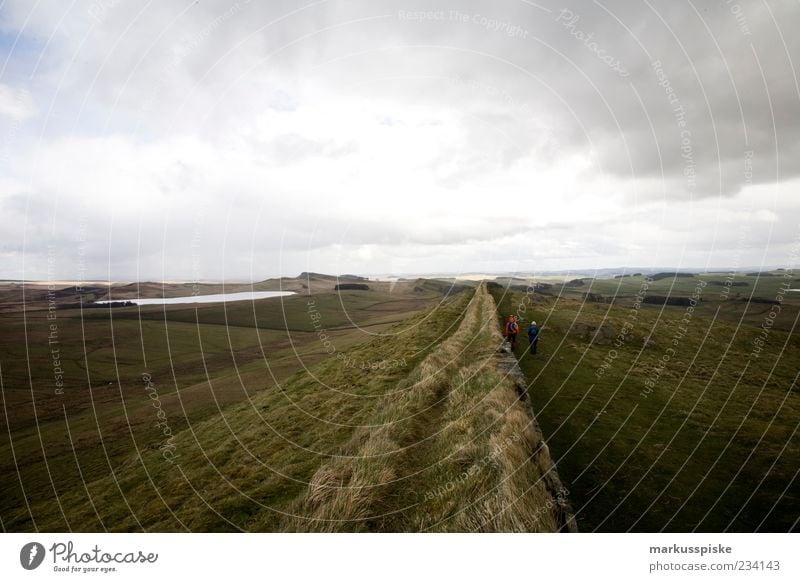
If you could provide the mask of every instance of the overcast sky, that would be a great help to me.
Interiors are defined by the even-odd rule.
[[[155,280],[259,279],[308,271],[359,274],[530,271],[568,268],[793,266],[792,244],[800,234],[800,5],[797,1],[620,2],[496,0],[474,1],[241,1],[6,0],[0,9],[0,278]]]

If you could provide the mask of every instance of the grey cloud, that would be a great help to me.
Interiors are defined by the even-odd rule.
[[[39,68],[29,86],[39,114],[54,112],[37,126],[27,119],[6,167],[17,172],[17,157],[31,159],[53,139],[114,134],[139,149],[175,136],[190,136],[216,149],[204,162],[177,160],[141,184],[176,205],[169,217],[168,237],[161,217],[144,222],[144,240],[138,242],[140,216],[117,216],[113,240],[104,239],[109,217],[101,207],[83,213],[93,227],[93,248],[110,248],[115,261],[129,269],[140,257],[183,264],[194,229],[191,214],[177,211],[187,200],[208,199],[211,218],[203,228],[208,264],[217,267],[225,257],[214,246],[224,244],[246,257],[272,252],[281,245],[299,256],[307,246],[317,214],[329,221],[313,238],[312,248],[321,255],[346,233],[346,246],[377,245],[394,248],[472,246],[477,261],[500,260],[504,252],[487,244],[504,236],[491,214],[474,223],[464,211],[464,221],[431,229],[437,218],[433,210],[418,208],[419,221],[387,221],[385,211],[369,209],[370,202],[383,199],[382,183],[365,198],[362,217],[318,206],[325,196],[350,197],[328,174],[294,175],[284,184],[266,170],[286,171],[325,159],[334,167],[358,155],[368,171],[373,135],[280,128],[254,136],[247,133],[266,111],[289,115],[310,107],[367,104],[376,124],[393,132],[420,122],[449,123],[459,131],[447,132],[417,181],[434,195],[453,197],[456,220],[460,192],[487,176],[500,178],[535,161],[554,165],[574,154],[597,162],[587,173],[617,181],[630,201],[716,205],[721,194],[733,205],[747,183],[781,185],[800,174],[800,99],[795,61],[800,54],[800,38],[790,29],[800,16],[795,2],[733,3],[540,1],[543,10],[525,1],[454,0],[410,6],[406,0],[342,1],[301,4],[287,0],[260,2],[210,0],[194,3],[93,2],[70,7],[57,0],[44,0],[36,5],[17,0],[4,4],[4,25],[34,43],[51,38],[39,61],[25,52],[15,56],[14,72]],[[51,182],[37,180],[36,172],[57,172],[30,164],[20,182],[32,185],[24,195],[0,193],[4,217],[3,249],[16,249],[24,231],[30,252],[42,253],[41,240],[70,241],[83,181],[90,187],[93,176],[63,175],[69,181],[54,226],[52,204],[59,195]],[[609,233],[573,232],[547,215],[540,217],[569,252],[591,256]],[[618,228],[627,221],[646,223],[648,218],[620,207]],[[532,176],[518,187],[523,203],[538,176]],[[221,178],[212,170],[233,159],[231,175]],[[3,86],[15,88],[29,82],[21,77],[2,79]],[[435,12],[430,19],[409,15],[419,9]],[[240,173],[240,164],[257,166],[260,172]],[[607,242],[614,253],[624,253],[624,245]],[[778,213],[789,211],[784,193]],[[109,256],[91,256],[102,267]],[[260,224],[254,216],[264,206]]]
[[[357,152],[359,147],[353,142],[338,142],[334,140],[312,140],[297,134],[286,134],[277,136],[264,145],[265,149],[264,155],[272,161],[281,164],[295,163],[313,157],[323,157],[334,160],[342,156]]]
[[[389,74],[399,79],[391,86],[397,101],[437,102],[437,94],[420,93],[420,85],[403,77],[468,78],[497,90],[494,94],[481,94],[480,88],[454,106],[473,110],[477,120],[504,125],[491,109],[515,107],[506,95],[530,106],[522,115],[541,113],[558,119],[560,149],[584,148],[597,138],[603,169],[625,177],[665,174],[674,178],[695,166],[697,184],[683,184],[698,196],[737,192],[742,183],[741,159],[745,150],[755,151],[756,181],[776,180],[769,169],[779,164],[782,178],[797,175],[800,165],[796,144],[800,141],[800,103],[792,57],[800,56],[800,40],[785,27],[799,12],[795,4],[743,5],[738,19],[728,4],[703,5],[695,11],[689,3],[654,4],[613,1],[599,5],[574,1],[541,3],[550,13],[521,2],[443,2],[425,7],[443,15],[442,19],[420,20],[401,15],[411,12],[405,1],[361,2],[330,2],[304,8],[292,3],[202,2],[189,7],[174,3],[159,3],[137,18],[130,3],[113,3],[94,23],[91,14],[74,11],[67,16],[68,31],[88,29],[98,51],[81,52],[75,75],[66,78],[78,87],[92,86],[109,103],[128,102],[132,111],[147,103],[146,116],[158,120],[158,107],[179,127],[211,107],[210,128],[263,104],[263,89],[273,96],[266,101],[278,109],[295,106],[297,97],[279,87],[317,77],[328,83],[328,91],[372,92],[376,78]],[[673,109],[651,63],[661,61],[664,79],[676,96],[690,134],[691,161],[681,155],[682,135]],[[516,152],[536,147],[523,137],[499,156],[508,163]],[[622,76],[602,59],[619,61],[627,76]],[[259,72],[275,79],[274,88],[259,79]],[[526,35],[510,36],[505,32],[518,26]],[[490,21],[507,28],[493,31]],[[46,54],[51,63],[58,57],[53,53]]]

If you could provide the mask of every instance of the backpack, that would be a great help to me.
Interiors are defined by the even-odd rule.
[[[514,334],[518,332],[518,325],[516,322],[512,321],[507,324],[507,333],[512,334]]]

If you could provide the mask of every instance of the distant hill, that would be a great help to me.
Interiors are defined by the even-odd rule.
[[[314,272],[302,272],[298,275],[297,279],[334,279],[337,277],[330,275]]]
[[[337,279],[342,280],[342,279],[362,281],[368,280],[368,278],[362,276],[350,274],[336,275],[327,274],[315,272],[301,272],[296,279],[307,279],[311,278],[316,279],[322,279],[333,280]]]
[[[686,272],[661,272],[650,276],[653,281],[656,281],[664,279],[686,277],[693,277],[696,275],[694,273]]]

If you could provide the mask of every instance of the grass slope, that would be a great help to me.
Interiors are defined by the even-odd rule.
[[[55,501],[68,491],[83,492],[82,506],[88,504],[84,482],[92,483],[127,468],[138,454],[157,446],[164,439],[152,396],[156,396],[172,433],[183,431],[205,419],[220,416],[225,408],[282,384],[292,374],[331,358],[318,332],[323,329],[337,354],[347,355],[354,347],[388,333],[403,334],[405,320],[442,300],[444,287],[421,293],[399,287],[358,293],[333,294],[330,284],[315,295],[239,303],[144,308],[136,308],[79,310],[59,309],[54,320],[48,318],[47,303],[26,301],[24,310],[0,313],[0,376],[4,411],[0,416],[0,470],[9,477],[0,482],[0,522],[5,530],[33,529],[43,523],[63,531],[73,522],[76,508],[65,505],[62,514]],[[63,374],[63,394],[56,393],[52,347],[58,348],[58,364]],[[147,391],[142,374],[151,376],[157,395]],[[39,508],[55,508],[58,519],[39,515]],[[313,300],[319,329],[315,329],[308,302]],[[50,324],[55,324],[57,343],[49,344]],[[65,290],[57,304],[74,300]]]
[[[524,405],[518,401],[513,382],[498,371],[495,361],[499,338],[493,301],[482,286],[475,291],[444,298],[435,306],[395,325],[368,343],[337,343],[337,355],[326,355],[289,378],[271,381],[261,361],[232,375],[232,382],[262,382],[257,390],[245,390],[240,402],[226,405],[215,400],[220,376],[208,381],[214,411],[205,417],[192,417],[193,386],[171,391],[168,381],[157,384],[171,437],[163,435],[155,411],[145,397],[136,424],[112,406],[104,414],[55,417],[40,448],[59,461],[57,475],[35,454],[40,427],[16,428],[13,442],[4,443],[7,461],[31,455],[34,459],[20,470],[18,480],[7,480],[3,488],[18,500],[3,509],[3,526],[10,530],[147,531],[388,531],[553,531],[558,528],[557,506],[541,477],[553,469]],[[196,325],[199,334],[230,333],[259,334],[257,328]],[[111,447],[102,437],[115,424],[131,433],[131,439]],[[93,452],[87,450],[71,435],[83,435]],[[134,322],[115,317],[114,330]],[[100,318],[88,325],[110,325],[109,320]],[[180,317],[169,326],[191,325]],[[23,430],[31,431],[27,441],[18,439]],[[158,321],[144,319],[145,330]],[[81,480],[66,477],[77,470]],[[32,494],[33,482],[41,488]]]
[[[542,443],[511,381],[496,368],[496,354],[502,340],[494,316],[494,303],[484,286],[479,286],[457,331],[442,342],[393,390],[380,400],[369,420],[369,425],[356,430],[339,455],[321,466],[295,504],[282,529],[296,530],[335,531],[343,529],[389,531],[552,531],[559,529],[553,498],[542,477],[551,469],[548,456],[534,454]]]
[[[526,340],[516,349],[520,364],[530,382],[536,414],[571,497],[580,531],[787,531],[797,528],[800,505],[797,484],[797,468],[800,464],[800,439],[797,433],[800,403],[797,381],[800,364],[800,337],[795,333],[800,306],[794,296],[786,295],[767,335],[766,347],[756,356],[753,349],[774,306],[724,298],[717,286],[705,285],[701,300],[689,315],[686,307],[643,304],[636,309],[635,295],[645,281],[639,276],[595,283],[588,279],[586,287],[612,298],[611,304],[579,300],[575,292],[552,296],[493,288],[502,315],[519,312],[525,322],[535,319],[543,327],[538,356],[526,354]],[[659,280],[644,293],[690,296],[700,282],[721,279],[719,275]],[[773,279],[737,276],[763,297],[775,297],[779,286]]]

